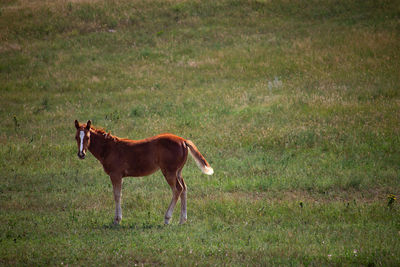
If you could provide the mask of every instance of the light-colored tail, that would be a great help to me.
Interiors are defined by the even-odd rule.
[[[213,169],[206,160],[203,156],[199,151],[192,141],[188,140],[186,140],[185,143],[189,149],[188,149],[190,153],[194,160],[195,160],[196,164],[204,174],[211,175],[214,173]]]

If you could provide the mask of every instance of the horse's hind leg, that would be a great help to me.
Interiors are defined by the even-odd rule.
[[[181,224],[185,223],[187,220],[187,188],[182,176],[181,171],[180,169],[178,172],[178,180],[183,189],[181,194],[180,195],[181,203],[181,207],[180,224]]]
[[[171,188],[173,194],[172,197],[170,204],[166,212],[165,217],[165,224],[169,224],[171,218],[176,204],[183,190],[183,187],[177,177],[177,176],[176,172],[169,172],[162,170],[164,171],[162,171],[167,181]]]

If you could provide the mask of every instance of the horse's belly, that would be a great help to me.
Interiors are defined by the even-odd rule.
[[[151,162],[140,162],[138,165],[136,162],[134,163],[127,164],[127,165],[124,171],[124,175],[122,176],[130,176],[134,177],[145,176],[149,175],[157,171],[159,168],[157,165]]]
[[[128,177],[126,176],[135,177],[139,177],[146,176],[150,175],[158,170],[160,168],[155,168],[157,169],[147,170],[128,170],[124,173],[123,177]]]

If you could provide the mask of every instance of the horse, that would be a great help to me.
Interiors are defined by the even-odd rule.
[[[150,175],[160,169],[172,191],[172,199],[168,208],[165,214],[164,223],[169,224],[176,204],[179,198],[181,199],[180,225],[187,221],[187,187],[182,176],[182,170],[186,162],[188,153],[189,152],[202,172],[208,175],[212,175],[214,171],[204,157],[199,151],[192,141],[183,138],[169,133],[162,134],[152,137],[140,140],[132,140],[123,138],[119,138],[108,133],[103,130],[92,127],[90,119],[86,124],[81,124],[75,119],[76,135],[76,139],[78,147],[78,158],[85,159],[87,150],[91,152],[96,159],[100,161],[105,171],[110,177],[112,184],[115,203],[115,211],[114,224],[119,224],[122,219],[121,199],[122,193],[122,183],[124,177],[138,177]]]

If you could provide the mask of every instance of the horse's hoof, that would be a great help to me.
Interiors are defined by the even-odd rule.
[[[118,217],[114,218],[114,223],[113,221],[114,225],[119,225],[122,219],[123,218],[119,218]]]

